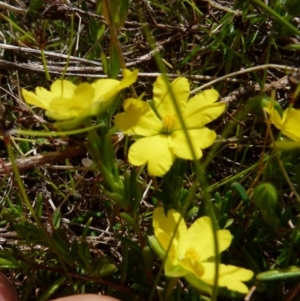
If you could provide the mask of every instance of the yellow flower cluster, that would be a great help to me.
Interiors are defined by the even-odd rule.
[[[124,133],[137,135],[137,137],[142,136],[130,147],[128,158],[130,163],[137,166],[148,164],[148,171],[151,175],[158,176],[163,176],[170,168],[177,157],[188,160],[193,160],[192,153],[174,105],[174,101],[176,101],[183,119],[194,150],[198,159],[202,157],[202,149],[206,148],[212,145],[216,137],[215,131],[211,130],[204,126],[221,115],[225,109],[225,104],[216,102],[219,97],[218,91],[211,89],[203,92],[189,99],[190,87],[187,79],[182,77],[175,79],[169,86],[163,75],[159,76],[154,84],[152,104],[141,100],[131,98],[126,100],[123,105],[125,112],[115,115],[115,123]]]
[[[151,175],[162,176],[168,171],[177,157],[188,160],[194,159],[181,121],[177,112],[178,107],[197,159],[203,156],[202,150],[212,145],[216,137],[215,131],[208,129],[205,125],[220,116],[225,111],[225,104],[217,102],[219,95],[217,91],[212,89],[203,92],[189,99],[190,87],[187,79],[183,77],[176,78],[170,85],[161,74],[154,84],[152,102],[147,102],[133,98],[126,99],[123,104],[124,112],[115,115],[115,124],[126,134],[134,135],[137,140],[129,149],[129,162],[137,166],[148,164],[148,170]],[[172,277],[185,277],[189,281],[190,275],[194,275],[198,280],[212,286],[215,278],[215,261],[211,259],[214,255],[214,242],[211,221],[209,217],[198,218],[189,229],[182,219],[180,214],[174,210],[170,210],[166,216],[162,208],[155,208],[153,215],[153,224],[155,236],[164,253],[168,252],[165,264],[165,275]],[[66,80],[56,80],[51,86],[50,91],[40,87],[36,88],[35,93],[22,89],[22,95],[27,103],[45,109],[48,116],[57,120],[65,120],[99,114],[99,106],[112,100],[123,89],[135,82],[137,77],[137,71],[123,70],[124,79],[120,81],[113,79],[100,79],[91,84],[83,83],[77,86]],[[218,285],[242,293],[247,293],[249,288],[242,282],[250,280],[253,276],[253,272],[249,270],[230,265],[220,264],[219,269]],[[300,139],[299,133],[295,132],[294,126],[299,113],[292,110],[285,112],[283,118],[271,108],[266,108],[273,123],[285,134],[293,139]],[[220,253],[228,248],[232,239],[230,232],[226,230],[218,230],[217,237]],[[178,105],[177,111],[174,102]]]
[[[163,176],[170,168],[177,157],[188,160],[194,159],[179,118],[174,106],[174,101],[176,101],[183,119],[197,159],[202,157],[202,150],[212,145],[216,137],[215,131],[208,129],[205,125],[220,116],[225,111],[225,104],[217,102],[219,95],[217,91],[212,89],[203,92],[189,99],[190,87],[187,79],[182,77],[176,79],[169,85],[163,75],[160,75],[154,84],[152,105],[148,102],[132,98],[126,99],[123,104],[124,112],[115,115],[115,124],[125,133],[141,137],[129,148],[129,162],[137,167],[147,163],[149,174],[156,176]],[[87,83],[82,83],[77,86],[66,80],[56,80],[51,86],[50,91],[42,87],[37,87],[34,93],[22,88],[22,95],[26,102],[46,110],[47,116],[57,120],[65,120],[93,115],[97,115],[102,105],[113,99],[123,89],[129,86],[136,81],[138,71],[123,70],[124,79],[120,81],[113,79],[100,79],[91,84]]]
[[[71,82],[66,80],[56,80],[51,86],[49,91],[42,87],[37,87],[34,93],[22,88],[22,94],[25,101],[32,105],[45,109],[47,116],[57,120],[65,120],[78,117],[82,117],[92,115],[97,115],[100,105],[112,100],[121,90],[129,86],[135,82],[137,78],[138,70],[132,72],[128,70],[123,71],[124,79],[120,81],[113,79],[101,79],[97,80],[91,84],[87,83],[82,83],[77,86]]]
[[[210,259],[215,256],[214,247],[213,231],[210,218],[208,217],[202,217],[197,219],[188,229],[180,214],[174,210],[168,210],[167,216],[161,206],[154,210],[153,217],[153,222],[154,234],[165,253],[169,249],[164,267],[166,276],[173,277],[186,277],[188,281],[191,273],[200,281],[202,281],[211,286],[214,284],[215,272],[215,261]],[[250,280],[253,276],[253,271],[231,265],[220,264],[219,269],[218,286],[222,287],[245,294],[248,292],[248,287],[242,282]],[[226,250],[230,245],[232,238],[229,230],[218,230],[217,233],[219,252]]]
[[[275,109],[271,101],[270,101],[265,109],[268,113],[270,117],[270,121],[274,124],[274,126],[278,129],[286,136],[295,141],[300,142],[300,129],[299,125],[300,117],[300,110],[295,109],[293,108],[289,108],[284,111],[281,117],[279,113],[276,109]]]

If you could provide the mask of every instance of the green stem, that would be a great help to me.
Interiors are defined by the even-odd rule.
[[[23,199],[26,205],[29,210],[31,215],[39,227],[44,230],[44,228],[40,220],[30,202],[25,191],[25,189],[19,173],[19,171],[15,162],[15,158],[13,152],[10,141],[9,140],[6,144],[8,152],[8,155],[10,159],[12,166],[13,171],[15,175],[16,180]]]
[[[217,301],[218,287],[219,263],[219,247],[217,237],[217,232],[218,228],[217,221],[214,210],[213,205],[210,201],[211,198],[208,189],[208,187],[205,176],[205,172],[196,156],[196,153],[186,127],[184,118],[183,118],[178,104],[175,97],[174,93],[171,88],[171,86],[166,76],[167,71],[163,64],[162,59],[159,53],[155,52],[154,56],[159,69],[163,76],[170,92],[173,104],[184,133],[192,155],[193,160],[197,175],[192,187],[198,187],[199,184],[201,184],[203,189],[203,195],[204,201],[208,210],[207,210],[212,222],[212,228],[214,245],[215,261],[216,261],[215,268],[215,274],[212,295],[212,301]],[[144,24],[144,28],[148,41],[151,46],[152,50],[156,50],[156,46],[153,37],[152,37],[149,29]],[[164,260],[165,261],[167,255],[178,227],[176,227],[172,237],[167,251]],[[190,192],[185,200],[188,205],[191,201],[193,196]],[[154,295],[154,290],[152,290],[149,301],[151,301]],[[181,212],[181,217],[177,225],[178,226],[181,220],[182,216],[184,216],[186,212]],[[160,276],[158,276],[154,283],[157,284]],[[184,207],[188,209],[188,206]]]
[[[49,70],[47,64],[47,62],[45,56],[44,49],[41,49],[41,55],[44,68],[45,71],[46,79],[50,81],[50,77]]]
[[[70,41],[68,49],[68,55],[65,67],[63,71],[62,78],[64,78],[68,68],[70,62],[70,58],[72,50],[74,37],[74,16],[72,13],[70,17],[71,18],[70,33]]]
[[[26,36],[26,38],[27,38],[31,41],[36,44],[36,39],[26,31],[24,30],[16,23],[9,18],[4,15],[5,14],[0,13],[0,18],[2,17],[4,19],[12,25],[14,29],[20,32]]]
[[[63,136],[74,135],[82,133],[88,132],[95,129],[100,127],[104,125],[102,124],[98,124],[90,126],[89,126],[82,129],[79,129],[67,131],[51,131],[47,132],[35,131],[19,129],[15,129],[10,132],[10,134],[15,134],[32,136],[45,137],[50,137]]]
[[[122,69],[125,69],[126,67],[125,61],[123,56],[121,47],[119,41],[116,27],[115,26],[113,19],[113,17],[110,12],[112,11],[111,6],[110,0],[103,0],[104,4],[106,7],[108,13],[107,16],[109,20],[108,19],[108,24],[111,34],[111,41],[110,45],[111,49],[114,48],[117,50],[118,55]]]
[[[208,191],[212,191],[221,187],[231,182],[238,180],[242,177],[244,177],[255,168],[259,166],[262,163],[259,161],[246,169],[233,176],[230,176],[219,182],[208,187]],[[263,162],[267,162],[270,158],[270,156],[266,156],[263,160]]]
[[[88,135],[88,140],[89,146],[88,148],[94,162],[99,169],[101,173],[105,189],[109,193],[111,198],[120,206],[124,208],[127,207],[126,201],[124,198],[124,184],[119,175],[118,168],[116,164],[116,158],[111,144],[111,140],[107,131],[101,122],[102,128],[99,135],[94,129],[89,130]],[[88,126],[91,124],[91,120],[86,120],[84,125]]]
[[[173,291],[177,284],[178,278],[169,278],[167,284],[166,288],[164,292],[164,301],[168,301],[170,298]]]

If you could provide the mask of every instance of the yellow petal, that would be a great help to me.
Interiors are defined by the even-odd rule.
[[[236,266],[220,264],[219,271],[218,286],[227,288],[230,290],[236,291],[245,294],[249,292],[248,287],[241,281],[246,281],[250,280],[253,276],[253,272],[247,269],[236,267]],[[204,268],[204,273],[201,278],[201,280],[211,285],[215,284],[214,283],[215,267],[215,263],[210,262],[206,262],[202,264]]]
[[[174,261],[172,258],[168,257],[166,260],[164,268],[165,274],[166,276],[171,277],[176,277],[176,278],[185,276],[188,272],[189,271],[185,269],[180,265],[179,264],[178,260]]]
[[[187,105],[186,109],[183,114],[186,126],[189,129],[194,129],[203,127],[206,124],[217,118],[224,112],[226,107],[224,103],[215,103],[219,96],[218,92],[212,89],[210,90],[206,90],[190,99]]]
[[[116,115],[114,120],[117,127],[127,134],[134,134],[144,136],[148,136],[156,134],[160,131],[162,125],[160,121],[155,114],[147,102],[137,99],[131,98],[125,100],[123,106],[126,113],[120,113]]]
[[[138,71],[136,68],[135,70],[131,72],[130,70],[125,69],[123,72],[124,78],[120,81],[113,79],[102,79],[98,80],[92,84],[95,90],[96,90],[95,101],[107,101],[114,97],[123,89],[128,87],[136,81],[138,75]]]
[[[169,145],[169,137],[164,135],[150,136],[152,137],[141,138],[130,147],[128,159],[131,164],[138,166],[148,163],[148,171],[150,175],[157,176],[162,176],[169,170],[175,159],[173,154],[170,150]]]
[[[204,128],[193,130],[189,130],[188,133],[190,137],[197,159],[202,158],[202,153],[201,149],[207,148],[213,144],[216,138],[216,132],[205,127]],[[171,138],[172,136],[172,151],[177,157],[188,160],[192,160],[193,159],[190,148],[187,142],[185,134],[181,129],[172,133]]]
[[[71,82],[66,80],[57,80],[53,82],[50,88],[50,94],[51,92],[53,96],[51,97],[55,98],[57,97],[64,98],[69,98],[73,97],[75,89],[78,87]],[[44,92],[46,91],[44,90],[36,90],[37,96],[41,98],[45,98],[49,97],[49,94]]]
[[[178,249],[179,242],[181,238],[187,234],[187,228],[184,220],[178,212],[172,209],[168,211],[167,216],[162,207],[157,207],[153,212],[153,224],[154,232],[155,236],[162,247],[166,251],[168,250],[170,242],[171,244],[170,250],[168,254],[168,258],[170,259],[169,266],[174,266],[178,265],[178,260],[179,256]],[[174,233],[177,226],[177,230],[174,236]],[[174,237],[172,241],[173,234]]]
[[[56,111],[47,110],[46,113],[47,116],[53,119],[61,121],[61,120],[65,120],[70,119],[73,117],[74,117],[74,115],[69,113],[68,111],[60,112],[59,113]]]
[[[32,92],[28,92],[27,90],[23,89],[21,90],[24,90],[23,95],[25,95],[24,98],[28,103],[35,105],[42,108],[47,108],[49,104],[53,99],[58,97],[63,98],[65,98],[72,97],[76,88],[74,84],[69,81],[65,80],[56,80],[51,86],[49,91],[42,87],[37,87],[35,91],[34,99],[32,99],[32,97],[34,93]],[[30,99],[26,100],[26,97],[28,97],[27,93],[31,93]]]
[[[26,102],[30,104],[35,105],[46,110],[49,117],[54,118],[58,120],[68,119],[78,115],[77,110],[78,109],[72,110],[72,108],[76,102],[74,104],[74,98],[78,97],[74,94],[78,87],[69,81],[65,80],[57,80],[51,85],[50,92],[42,87],[36,87],[35,94],[24,89],[22,89],[23,96]],[[89,93],[85,93],[88,91],[82,91],[84,96],[89,97]],[[85,103],[82,98],[78,103]],[[86,90],[86,88],[83,89]]]
[[[154,84],[153,91],[153,97],[155,105],[160,116],[162,117],[167,114],[171,114],[175,113],[175,109],[174,109],[172,96],[169,90],[169,86],[171,86],[175,100],[179,106],[181,111],[185,109],[188,99],[190,91],[188,80],[186,78],[180,77],[176,79],[170,84],[168,85],[163,75],[159,75],[157,79]]]
[[[269,102],[265,109],[268,113],[270,116],[270,120],[275,126],[278,129],[286,136],[295,141],[300,141],[300,128],[299,124],[300,116],[300,110],[297,110],[293,108],[289,108],[284,111],[283,114],[282,119],[279,113],[274,107],[272,103],[273,102]]]
[[[42,100],[34,93],[30,91],[25,90],[27,89],[22,89],[22,95],[24,99],[27,103],[44,109],[48,109],[49,103],[48,99],[47,102]]]
[[[52,92],[42,87],[36,87],[35,92],[36,96],[41,100],[43,101],[41,102],[47,102],[51,101],[54,97],[60,96]]]
[[[135,82],[136,82],[138,75],[138,69],[133,69],[135,70],[131,71],[128,69],[124,69],[123,72],[123,77],[124,77],[122,81],[121,82],[121,89],[123,89],[130,86],[131,85]]]
[[[185,254],[188,249],[192,248],[196,250],[199,255],[199,259],[201,262],[211,257],[216,255],[215,252],[214,243],[211,220],[209,217],[201,217],[196,220],[187,231],[187,236],[183,237],[179,245],[181,257]],[[217,230],[218,245],[219,253],[227,249],[230,245],[232,239],[230,231],[226,230]]]
[[[270,101],[266,107],[264,108],[268,113],[270,116],[270,121],[274,124],[277,129],[281,130],[282,126],[282,119],[279,113],[274,107],[271,101]]]
[[[283,114],[283,122],[281,130],[283,134],[295,141],[300,141],[300,127],[299,123],[300,119],[300,110],[296,110],[296,109],[291,108],[286,110],[285,110]]]
[[[108,108],[109,103],[106,107],[103,103],[115,97],[120,91],[134,82],[137,78],[138,70],[132,72],[128,70],[124,70],[124,79],[120,81],[113,79],[103,79],[96,81],[91,85],[87,83],[80,84],[78,87],[71,82],[66,80],[56,80],[51,86],[49,91],[40,86],[36,88],[35,94],[24,89],[22,91],[25,101],[29,103],[40,107],[47,110],[47,115],[58,120],[68,119],[76,117],[82,117],[90,115],[95,115]]]
[[[120,83],[121,82],[115,79],[99,79],[92,83],[92,87],[94,88],[95,92],[94,102],[106,101],[109,100],[109,94],[114,95],[115,95],[120,91],[116,88],[119,86]]]
[[[56,114],[60,115],[61,119],[67,119],[84,115],[89,115],[89,111],[87,110],[90,106],[95,94],[94,90],[89,83],[83,83],[75,88],[73,97],[66,98],[60,97],[55,98],[50,102],[49,106],[49,110],[56,113]]]
[[[207,89],[196,95],[192,98],[191,97],[190,102],[196,101],[200,103],[205,106],[208,105],[215,103],[219,98],[220,96],[217,90],[213,89]]]

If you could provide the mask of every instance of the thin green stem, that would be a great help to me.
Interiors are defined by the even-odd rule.
[[[112,11],[111,6],[110,0],[103,0],[103,5],[105,5],[108,13],[107,16],[108,20],[108,24],[111,34],[110,49],[111,53],[113,49],[116,49],[120,64],[120,65],[123,70],[126,69],[126,64],[124,59],[122,50],[118,37],[118,29],[117,29],[113,20],[113,16],[111,14]],[[132,93],[135,98],[137,98],[137,95],[135,90],[133,86],[131,84],[130,88]]]
[[[54,131],[44,132],[27,130],[19,129],[15,129],[10,132],[10,134],[15,134],[32,136],[41,137],[50,137],[63,136],[74,135],[82,133],[88,132],[91,130],[93,130],[102,126],[104,125],[102,124],[97,124],[95,125],[86,127],[82,129],[79,129],[67,131]]]
[[[112,11],[111,6],[110,0],[103,0],[108,12],[107,17],[109,18],[108,23],[109,28],[111,33],[111,42],[110,46],[111,48],[115,48],[117,51],[121,66],[124,70],[126,67],[125,61],[123,56],[122,51],[118,38],[117,30],[114,24],[113,17],[110,12]]]
[[[197,187],[201,182],[203,189],[203,193],[204,201],[208,209],[209,216],[211,217],[212,222],[212,226],[214,246],[215,255],[216,261],[214,282],[212,294],[212,301],[217,300],[218,288],[219,262],[219,249],[217,237],[217,233],[218,227],[214,210],[212,203],[210,201],[210,195],[207,186],[204,170],[200,164],[199,160],[197,159],[195,150],[185,124],[185,121],[180,111],[180,109],[173,91],[172,92],[171,86],[166,76],[167,71],[163,64],[162,59],[159,53],[156,50],[154,56],[159,70],[162,74],[168,87],[172,100],[175,110],[178,116],[179,122],[180,122],[190,149],[193,160],[196,170],[196,174],[197,176],[193,184],[193,187]],[[157,48],[148,28],[144,26],[145,33],[146,33],[148,41],[153,51]],[[186,199],[187,203],[191,202],[192,198],[192,194],[189,194]],[[176,233],[177,229],[175,229],[170,244],[171,245],[174,237]],[[154,295],[154,291],[152,291],[149,301],[151,301]],[[181,217],[178,223],[179,224],[181,219],[185,212],[182,212]],[[184,207],[188,209],[188,206]],[[168,249],[166,255],[166,257],[168,253]]]
[[[208,187],[208,191],[212,191],[221,187],[229,183],[239,179],[244,176],[255,168],[259,166],[262,163],[259,161],[251,166],[235,175],[231,176],[230,176],[226,178],[220,182],[218,182]],[[266,156],[263,160],[263,162],[267,162],[270,158],[270,156]]]
[[[40,220],[30,202],[28,198],[22,181],[20,176],[19,171],[15,162],[15,158],[13,152],[10,141],[7,143],[6,144],[7,148],[9,157],[12,164],[12,168],[15,175],[16,180],[20,191],[24,201],[26,205],[29,210],[31,215],[39,227],[44,230],[44,228]]]
[[[178,279],[179,278],[169,278],[167,284],[166,288],[164,292],[164,301],[168,301],[171,297],[171,295],[173,291],[174,287],[176,287]]]
[[[9,18],[4,15],[5,14],[0,13],[0,17],[4,19],[12,25],[14,29],[20,32],[26,36],[26,38],[27,38],[31,41],[35,43],[36,43],[36,39],[26,31],[19,26],[19,25]]]
[[[70,60],[72,49],[74,42],[74,16],[72,13],[70,19],[71,17],[70,33],[70,41],[68,49],[68,54],[66,63],[63,71],[62,78],[64,78],[68,68],[70,61]]]
[[[44,68],[46,77],[46,79],[50,81],[51,78],[50,77],[49,70],[47,64],[47,62],[45,56],[44,49],[41,49],[41,55]]]

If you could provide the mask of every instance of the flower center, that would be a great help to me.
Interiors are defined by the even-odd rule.
[[[201,257],[199,253],[195,248],[191,247],[185,251],[184,257],[181,262],[182,262],[183,266],[187,268],[187,270],[192,272],[193,273],[199,278],[201,278],[204,272],[204,269],[201,263]]]
[[[198,262],[200,261],[200,257],[199,253],[194,249],[196,248],[190,247],[192,248],[188,248],[185,253],[185,258],[193,262]]]
[[[177,116],[174,114],[167,114],[162,118],[163,126],[163,133],[166,134],[171,134],[175,125],[177,121]]]

